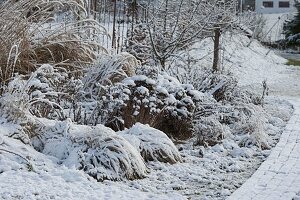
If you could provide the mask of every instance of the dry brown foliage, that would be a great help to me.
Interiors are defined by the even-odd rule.
[[[99,45],[97,38],[101,34],[106,34],[105,29],[100,26],[95,20],[84,19],[86,13],[81,3],[73,0],[62,0],[58,1],[54,0],[20,0],[18,1],[10,1],[0,4],[0,82],[5,85],[15,73],[19,73],[26,74],[35,70],[37,66],[46,63],[63,66],[73,70],[77,69],[85,64],[93,62],[99,53],[106,50]],[[55,20],[57,15],[65,16],[64,20]]]

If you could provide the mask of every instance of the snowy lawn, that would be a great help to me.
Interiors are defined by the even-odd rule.
[[[222,39],[221,55],[223,56],[221,64],[224,71],[229,71],[237,77],[239,85],[246,88],[250,88],[258,93],[262,93],[262,82],[265,80],[269,88],[269,95],[280,96],[300,96],[299,86],[300,70],[298,66],[286,66],[287,60],[278,55],[275,51],[265,48],[258,41],[249,39],[248,37],[241,35],[228,35]],[[197,43],[190,47],[190,53],[185,53],[181,56],[188,57],[193,62],[201,67],[211,66],[213,51],[212,39],[208,39]]]

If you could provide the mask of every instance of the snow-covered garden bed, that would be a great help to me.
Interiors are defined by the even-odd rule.
[[[212,50],[213,43],[211,37],[186,47],[186,51],[174,51],[176,60],[167,59],[163,62],[166,66],[159,66],[153,62],[143,65],[133,55],[126,53],[109,55],[91,35],[104,34],[105,30],[93,20],[78,21],[74,24],[68,22],[66,30],[44,30],[43,26],[51,17],[56,8],[61,11],[61,6],[70,5],[68,0],[59,3],[53,0],[50,9],[46,1],[35,1],[42,4],[34,15],[27,16],[28,11],[21,9],[19,22],[27,34],[22,41],[18,36],[10,38],[0,37],[6,43],[0,58],[5,64],[0,65],[0,199],[224,199],[242,185],[268,156],[278,141],[281,133],[293,112],[293,106],[285,100],[267,96],[268,92],[280,91],[276,86],[288,89],[289,84],[281,85],[277,82],[282,76],[285,60],[263,47],[256,41],[242,35],[233,36],[224,34],[222,45],[223,59],[220,63],[223,69],[218,72],[211,70]],[[85,11],[81,4],[71,1],[73,6],[64,8],[72,10],[77,21]],[[14,6],[31,10],[27,0],[23,0],[11,5],[5,4],[10,10]],[[9,25],[11,21],[5,7],[1,7]],[[4,33],[18,33],[17,27],[13,26]],[[39,25],[36,21],[44,17],[49,17]],[[33,29],[32,23],[40,28]],[[36,36],[43,37],[37,42]],[[100,49],[106,53],[100,55]]]

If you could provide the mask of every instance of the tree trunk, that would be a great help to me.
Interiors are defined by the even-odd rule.
[[[214,47],[213,64],[213,71],[216,72],[220,70],[219,67],[219,59],[220,59],[219,55],[220,39],[221,35],[221,31],[219,27],[217,27],[214,31]]]
[[[92,3],[94,3],[93,7],[94,13],[94,20],[97,20],[97,9],[98,11],[97,4],[97,0],[93,0],[95,1]]]
[[[113,26],[112,41],[112,48],[115,49],[116,49],[116,24],[117,8],[117,1],[115,0],[114,4],[113,17]]]
[[[166,71],[166,58],[165,57],[162,57],[158,58],[159,63],[164,71],[165,69]]]

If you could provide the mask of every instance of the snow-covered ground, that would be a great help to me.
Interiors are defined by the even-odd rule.
[[[246,87],[250,87],[258,92],[262,92],[262,82],[266,81],[269,88],[269,94],[278,96],[300,96],[299,84],[300,74],[300,68],[296,66],[286,66],[287,60],[278,55],[275,51],[263,47],[258,41],[249,39],[245,36],[239,35],[235,35],[229,36],[229,35],[222,39],[222,53],[223,58],[221,62],[222,69],[225,71],[229,71],[237,77],[241,86]],[[201,67],[210,67],[212,59],[212,39],[207,39],[192,46],[189,56],[191,60],[195,60]]]

